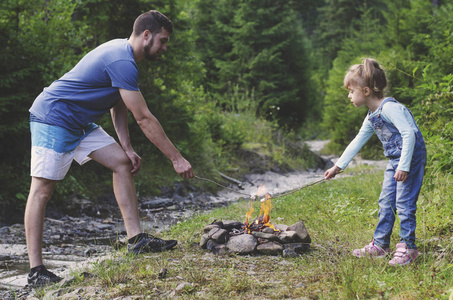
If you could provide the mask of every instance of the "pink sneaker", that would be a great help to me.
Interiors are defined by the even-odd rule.
[[[389,261],[389,265],[394,266],[400,265],[401,266],[409,264],[414,261],[418,255],[418,251],[413,249],[407,249],[407,245],[404,243],[398,243],[396,246],[396,251],[393,258]]]
[[[389,251],[389,249],[388,248],[384,249],[374,244],[374,239],[372,242],[361,249],[356,249],[353,251],[353,255],[360,258],[365,257],[370,257],[383,258],[388,255]]]

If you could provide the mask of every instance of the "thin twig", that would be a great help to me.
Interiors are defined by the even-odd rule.
[[[212,183],[221,187],[237,193],[240,194],[245,195],[249,197],[252,195],[244,193],[228,187],[218,183],[212,180],[205,178],[200,177],[196,175],[194,177],[197,179],[205,181]]]
[[[281,197],[289,195],[299,191],[303,189],[317,184],[322,182],[326,180],[327,179],[323,178],[319,180],[308,184],[299,188],[295,189],[285,193],[280,194],[276,197]]]
[[[252,194],[247,194],[228,187],[209,179],[200,177],[195,175],[194,177],[197,179],[209,182],[217,185],[221,187],[229,190],[239,194],[248,196],[249,198],[253,198]],[[308,184],[296,189],[273,197],[275,199],[276,197],[280,197],[289,195],[299,191],[303,189],[317,184],[322,182],[326,180],[327,179],[323,178],[319,180]],[[338,174],[342,173],[344,171],[340,171]]]

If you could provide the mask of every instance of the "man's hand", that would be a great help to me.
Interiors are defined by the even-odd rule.
[[[126,154],[131,162],[133,167],[131,171],[132,175],[134,176],[139,172],[141,165],[141,158],[136,152],[132,150],[133,151],[126,151]]]
[[[325,179],[328,180],[335,177],[341,170],[342,169],[335,165],[334,166],[326,171],[324,177],[325,175]]]
[[[193,178],[194,176],[193,171],[191,165],[187,160],[182,157],[180,157],[180,158],[174,161],[173,160],[173,165],[176,172],[183,178]]]
[[[404,182],[406,181],[408,176],[408,172],[403,171],[399,170],[398,169],[395,173],[394,177],[396,182],[400,181]]]

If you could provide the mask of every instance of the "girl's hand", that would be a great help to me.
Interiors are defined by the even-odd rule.
[[[340,173],[341,170],[342,169],[337,166],[335,164],[334,166],[326,171],[324,177],[325,175],[325,179],[328,180],[335,177],[336,175],[336,174]]]
[[[405,182],[407,178],[408,174],[408,172],[403,171],[399,170],[398,169],[395,173],[394,177],[396,182],[400,181]]]

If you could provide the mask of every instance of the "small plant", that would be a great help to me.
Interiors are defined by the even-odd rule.
[[[132,256],[116,256],[119,254],[117,253],[113,255],[113,256],[101,261],[94,263],[94,272],[96,276],[100,281],[101,285],[106,285],[112,287],[118,284],[123,283],[128,283],[131,279],[131,270],[134,269],[136,261],[132,259]]]

